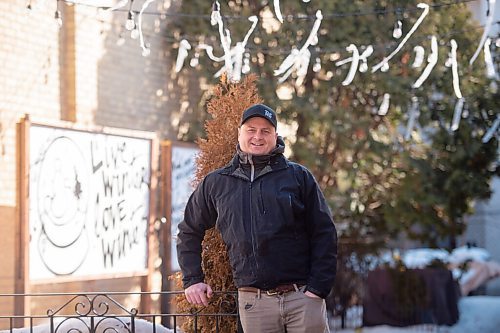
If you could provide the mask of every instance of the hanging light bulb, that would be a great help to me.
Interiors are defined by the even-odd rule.
[[[131,32],[131,38],[133,39],[137,39],[139,36],[139,32],[137,28],[134,28]]]
[[[198,66],[199,62],[199,54],[197,51],[194,56],[190,61],[190,66],[194,68],[194,67]]]
[[[321,61],[319,57],[318,56],[315,60],[315,64],[313,66],[312,71],[316,73],[320,71],[322,66],[321,65]]]
[[[319,41],[317,34],[313,36],[312,35],[311,45],[317,45]]]
[[[242,68],[242,73],[245,74],[249,73],[250,71],[250,55],[247,51],[244,56]]]
[[[148,47],[144,48],[142,52],[142,56],[145,57],[149,56],[151,53],[151,49],[150,51],[149,45]]]
[[[127,20],[125,26],[125,27],[128,31],[132,31],[135,27],[134,13],[131,11],[129,11],[128,14]]]
[[[448,68],[452,66],[453,60],[451,57],[448,57],[447,60],[446,60],[444,65],[446,66],[444,67],[448,67]]]
[[[211,20],[211,25],[214,26],[218,23],[218,19],[220,19],[220,5],[218,1],[214,1],[212,5]]]
[[[362,59],[360,64],[359,67],[359,71],[362,73],[366,72],[368,70],[368,66],[367,61],[366,59]]]
[[[62,22],[61,12],[58,10],[56,10],[54,16],[55,21],[56,19],[56,23],[57,23],[59,28],[62,27],[63,21]]]
[[[398,20],[395,24],[394,26],[393,35],[394,38],[399,39],[402,35],[402,24],[401,20]]]
[[[383,72],[387,72],[389,70],[389,66],[387,62],[383,64],[380,70]]]
[[[469,111],[468,106],[466,103],[465,106],[463,109],[462,114],[462,118],[464,118],[464,119],[469,117]]]

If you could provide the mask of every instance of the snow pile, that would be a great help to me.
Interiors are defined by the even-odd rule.
[[[414,269],[415,268],[423,268],[427,266],[435,260],[438,260],[444,263],[448,262],[449,255],[450,255],[448,251],[441,249],[419,248],[421,249],[417,249],[407,250],[403,255],[402,260],[406,267]]]
[[[95,333],[132,333],[131,321],[131,317],[103,317],[93,316]],[[53,333],[59,333],[91,332],[90,331],[91,322],[90,324],[91,317],[81,317],[56,318],[54,324]],[[135,333],[170,333],[174,331],[156,323],[153,331],[153,323],[146,320],[136,318],[134,321],[135,327]],[[51,333],[50,323],[45,324],[32,327],[18,328],[13,329],[12,333]],[[2,330],[0,333],[11,333],[10,330]],[[176,332],[181,332],[178,328]]]
[[[406,267],[411,268],[425,268],[435,260],[438,260],[446,264],[449,263],[459,265],[467,261],[474,261],[485,262],[491,260],[491,255],[485,248],[463,246],[455,249],[450,254],[447,250],[441,249],[423,248],[411,249],[404,251],[402,255],[399,250],[388,251],[384,252],[377,258],[371,258],[377,264],[394,264],[395,258],[401,258]]]
[[[468,260],[484,262],[490,260],[491,256],[489,252],[483,248],[462,246],[453,250],[449,257],[449,262],[455,264],[460,264]]]

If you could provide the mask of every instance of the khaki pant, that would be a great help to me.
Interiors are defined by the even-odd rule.
[[[325,300],[318,298],[312,298],[299,291],[286,293],[282,295],[274,295],[270,296],[263,292],[258,293],[254,292],[238,291],[239,308],[240,318],[244,333],[329,333],[327,321],[326,308]]]

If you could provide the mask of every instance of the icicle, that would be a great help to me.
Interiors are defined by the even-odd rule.
[[[359,65],[359,71],[363,73],[367,71],[368,67],[367,63],[367,59],[373,52],[373,46],[369,45],[363,52],[359,57],[359,62],[361,62]],[[353,62],[353,57],[349,57],[343,60],[339,61],[338,61],[334,64],[337,66],[341,66],[349,62]]]
[[[303,67],[306,62],[309,63],[310,57],[310,52],[307,48],[311,45],[314,45],[314,42],[317,41],[317,34],[323,18],[322,14],[319,9],[316,13],[316,19],[309,35],[306,41],[300,50],[294,48],[291,52],[284,60],[280,65],[278,69],[274,71],[274,76],[283,75],[278,81],[281,83],[285,81],[294,70],[298,69]]]
[[[347,76],[343,82],[341,84],[345,86],[350,84],[353,80],[358,68],[359,60],[359,53],[358,49],[354,44],[350,44],[346,49],[348,52],[352,52],[352,57],[351,66]]]
[[[212,26],[217,24],[221,41],[222,47],[224,51],[224,57],[225,65],[224,67],[226,71],[228,79],[232,80],[232,69],[233,65],[232,63],[230,46],[231,42],[230,34],[229,30],[225,29],[223,23],[222,18],[220,12],[220,5],[218,1],[216,1],[213,6],[211,16],[211,22]]]
[[[420,3],[416,6],[419,8],[423,8],[423,12],[419,18],[415,23],[408,33],[403,39],[395,50],[388,56],[383,59],[379,64],[375,65],[372,69],[372,73],[376,72],[379,69],[397,54],[404,45],[419,26],[427,15],[429,11],[429,5],[424,3]]]
[[[221,19],[220,14],[220,3],[217,1],[215,1],[212,6],[211,19],[211,25],[213,26],[217,25],[219,19]]]
[[[472,65],[479,54],[486,40],[493,22],[494,16],[495,18],[495,6],[496,0],[488,0],[488,3],[489,9],[487,13],[487,17],[483,33],[479,44],[478,47],[469,62],[469,65]]]
[[[190,44],[187,40],[183,39],[184,40],[181,40],[176,61],[175,70],[176,73],[180,72],[183,66],[185,60],[188,55],[188,50],[192,49]]]
[[[490,138],[491,139],[498,129],[500,125],[500,114],[497,114],[497,118],[496,119],[492,125],[485,134],[482,139],[482,142],[485,143],[489,142]]]
[[[142,30],[142,17],[143,13],[152,2],[157,1],[155,0],[146,0],[143,5],[139,13],[138,20],[138,24],[139,34],[140,44],[143,51],[143,56],[147,56],[150,52],[149,47],[145,44],[143,35]]]
[[[412,68],[418,68],[422,66],[425,54],[425,49],[421,46],[420,45],[414,47],[415,55],[415,59],[413,65],[412,63]]]
[[[241,78],[243,63],[243,56],[245,52],[245,48],[247,43],[250,36],[253,32],[258,22],[257,16],[252,16],[247,19],[252,22],[252,25],[248,31],[242,42],[237,43],[232,52],[232,59],[233,66],[232,71],[233,75],[232,80],[238,82]]]
[[[240,80],[244,65],[243,56],[245,52],[245,48],[247,43],[250,36],[253,32],[258,22],[258,18],[256,16],[252,16],[248,18],[252,23],[251,27],[244,38],[245,39],[241,42],[236,43],[235,47],[231,48],[229,54],[231,61],[231,70],[232,76],[229,78],[233,81],[236,82]],[[205,44],[199,45],[200,49],[203,46],[211,59],[215,61],[220,61],[220,58],[215,58],[212,52],[212,48]],[[219,77],[226,69],[226,67],[222,67],[213,77]],[[227,36],[230,36],[229,32],[227,32]],[[230,45],[230,40],[228,37],[228,42]],[[248,65],[247,67],[248,71],[250,69]]]
[[[380,106],[377,114],[381,116],[383,116],[387,114],[390,104],[390,95],[389,93],[385,93],[383,97],[383,100]]]
[[[409,112],[409,118],[405,135],[404,140],[409,140],[414,127],[415,127],[415,123],[419,115],[419,106],[418,99],[415,95],[412,98],[412,103]]]
[[[251,22],[252,22],[252,25],[246,35],[242,43],[243,45],[243,47],[245,47],[251,34],[252,34],[255,29],[258,22],[258,20],[257,16],[253,15],[255,16],[251,16],[247,19]]]
[[[369,56],[372,55],[373,51],[373,47],[374,46],[370,45],[366,47],[366,48],[363,52],[359,57],[359,60],[362,61],[366,61]],[[338,61],[334,64],[338,67],[350,62],[353,60],[353,57],[348,57],[348,58]]]
[[[360,59],[361,63],[359,66],[359,71],[363,73],[367,71],[368,69],[367,58],[372,55],[373,51],[373,48],[370,44],[360,56]]]
[[[283,83],[291,74],[295,69],[297,74],[297,78],[296,85],[298,86],[302,84],[304,80],[307,73],[307,69],[309,65],[311,53],[308,49],[306,49],[300,53],[300,51],[295,50],[298,55],[294,60],[293,66],[288,69],[278,81],[279,83]]]
[[[243,63],[243,55],[245,51],[245,49],[242,42],[238,42],[234,48],[233,51],[233,66],[232,71],[233,75],[232,80],[236,82],[238,82],[241,78],[242,69]]]
[[[199,44],[196,49],[200,49],[205,50],[207,54],[210,59],[216,62],[220,62],[224,60],[224,57],[216,57],[213,53],[213,47],[209,45],[205,44]]]
[[[421,75],[413,85],[413,88],[419,88],[428,77],[436,64],[437,64],[438,58],[438,45],[436,36],[432,36],[431,43],[431,53],[428,58],[428,63]]]
[[[450,127],[451,130],[454,131],[458,130],[461,117],[462,117],[462,112],[464,104],[465,99],[463,98],[459,98],[456,103],[455,105],[453,117],[451,126]]]
[[[457,51],[457,45],[456,41],[453,39],[449,42],[451,42],[451,56],[452,66],[453,82],[453,86],[456,97],[460,99],[463,97],[460,88],[459,80],[458,67],[456,51]]]
[[[395,39],[399,39],[402,35],[402,24],[401,20],[399,20],[394,24],[393,36]]]
[[[280,75],[284,73],[295,64],[296,59],[300,53],[300,50],[299,50],[294,47],[293,47],[290,54],[288,55],[280,65],[278,69],[274,71],[274,76]]]
[[[311,54],[309,50],[310,49],[307,49],[300,55],[296,73],[297,75],[296,86],[301,86],[305,80],[310,62]]]
[[[491,41],[490,37],[489,39],[488,37],[484,45],[484,54],[486,66],[486,76],[490,79],[500,80],[499,79],[498,75],[495,70],[495,66],[493,62],[493,60],[490,49]]]
[[[275,10],[276,18],[282,23],[283,23],[283,19],[280,7],[280,1],[278,0],[273,0],[273,5]]]
[[[306,42],[302,48],[302,49],[306,49],[307,48],[311,45],[313,45],[317,44],[318,40],[317,34],[323,18],[321,10],[316,11],[316,19],[311,30],[310,34],[307,39]]]

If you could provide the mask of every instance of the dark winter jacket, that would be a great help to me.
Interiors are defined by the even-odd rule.
[[[284,145],[283,140],[278,140],[278,147],[268,156],[254,156],[237,153],[230,164],[207,175],[192,194],[186,207],[184,219],[179,226],[177,250],[185,288],[204,280],[201,264],[201,244],[206,230],[214,226],[218,228],[227,247],[236,287],[251,286],[267,290],[286,283],[295,283],[306,284],[308,290],[324,298],[332,288],[336,272],[337,235],[329,209],[317,183],[309,170],[299,164],[288,161],[283,155]],[[253,175],[252,164],[257,164],[257,172]]]

